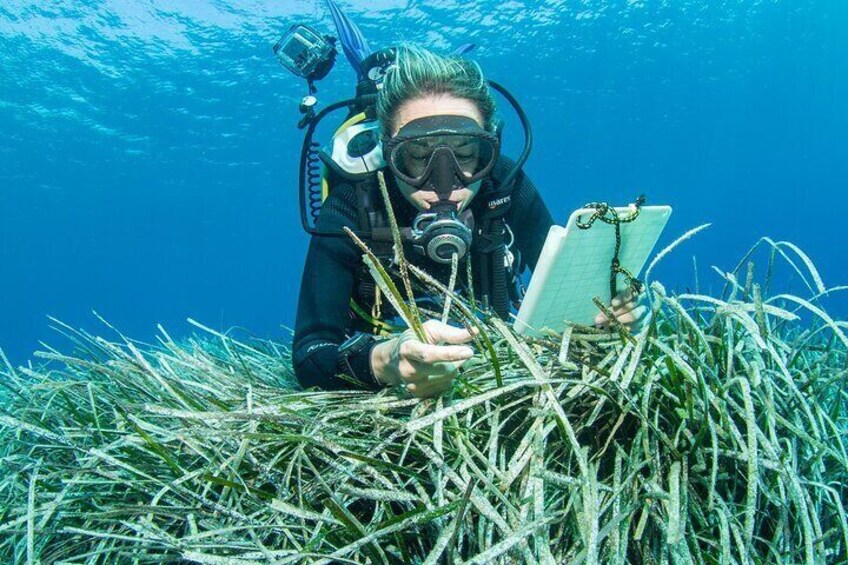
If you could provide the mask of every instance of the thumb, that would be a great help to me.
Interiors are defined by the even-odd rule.
[[[471,341],[473,337],[471,333],[464,328],[460,328],[443,323],[437,320],[429,320],[423,324],[424,329],[428,339],[431,344],[445,343],[450,344],[462,344]]]

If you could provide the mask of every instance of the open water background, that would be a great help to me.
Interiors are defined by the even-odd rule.
[[[130,337],[151,341],[160,323],[174,336],[189,334],[188,316],[220,330],[237,325],[263,337],[285,338],[293,322],[307,238],[300,230],[295,189],[300,133],[294,126],[305,86],[276,63],[270,48],[292,23],[305,22],[332,33],[328,9],[319,0],[37,1],[3,0],[0,11],[0,346],[14,363],[25,362],[42,341],[57,343],[48,315],[96,333],[109,331],[91,314],[94,310]],[[341,7],[358,23],[374,49],[410,39],[444,52],[470,41],[480,46],[473,54],[490,77],[507,85],[524,105],[534,125],[536,144],[527,168],[558,221],[590,199],[626,203],[645,191],[651,203],[670,203],[676,209],[662,242],[706,221],[714,226],[676,251],[656,273],[668,288],[694,288],[693,256],[697,257],[701,290],[718,292],[722,283],[710,266],[728,271],[761,236],[793,241],[814,259],[826,285],[848,284],[845,219],[848,195],[848,2],[837,0],[640,1],[340,0]],[[319,85],[321,101],[328,103],[352,94],[353,73],[341,56],[333,73]],[[517,153],[519,130],[504,103],[509,152]],[[781,289],[803,293],[804,287],[783,267],[776,282]],[[826,302],[833,313],[846,317],[848,301],[840,296]]]

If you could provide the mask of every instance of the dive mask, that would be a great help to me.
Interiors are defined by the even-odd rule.
[[[419,190],[431,190],[436,192],[441,199],[447,200],[453,190],[464,188],[488,175],[499,155],[499,145],[497,136],[480,127],[474,119],[465,116],[441,115],[421,118],[411,121],[398,131],[396,135],[384,142],[384,155],[390,168],[398,179]]]
[[[499,155],[499,145],[497,136],[480,127],[475,120],[464,116],[443,115],[426,117],[409,122],[392,138],[384,142],[384,153],[388,166],[398,180],[418,190],[430,190],[436,192],[440,201],[432,205],[429,210],[419,213],[413,221],[411,231],[413,247],[437,263],[450,264],[454,253],[461,260],[470,248],[472,241],[473,217],[469,211],[459,214],[455,203],[448,201],[452,192],[480,182],[489,174]]]

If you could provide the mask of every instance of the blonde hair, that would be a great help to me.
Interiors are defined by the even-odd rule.
[[[447,94],[474,102],[483,117],[483,124],[486,130],[493,131],[496,106],[488,85],[480,67],[477,63],[455,55],[443,56],[413,44],[405,44],[398,47],[395,63],[388,69],[378,97],[376,110],[384,137],[391,137],[396,112],[405,101],[429,94]]]

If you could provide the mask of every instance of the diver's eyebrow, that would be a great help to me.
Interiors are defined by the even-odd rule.
[[[407,142],[410,146],[429,149],[439,145],[447,145],[453,149],[476,148],[478,144],[472,139],[465,138],[457,140],[456,136],[432,136],[430,137],[424,137],[410,140]]]
[[[421,138],[419,139],[415,139],[408,142],[410,145],[415,147],[430,148],[437,144],[428,138]]]

